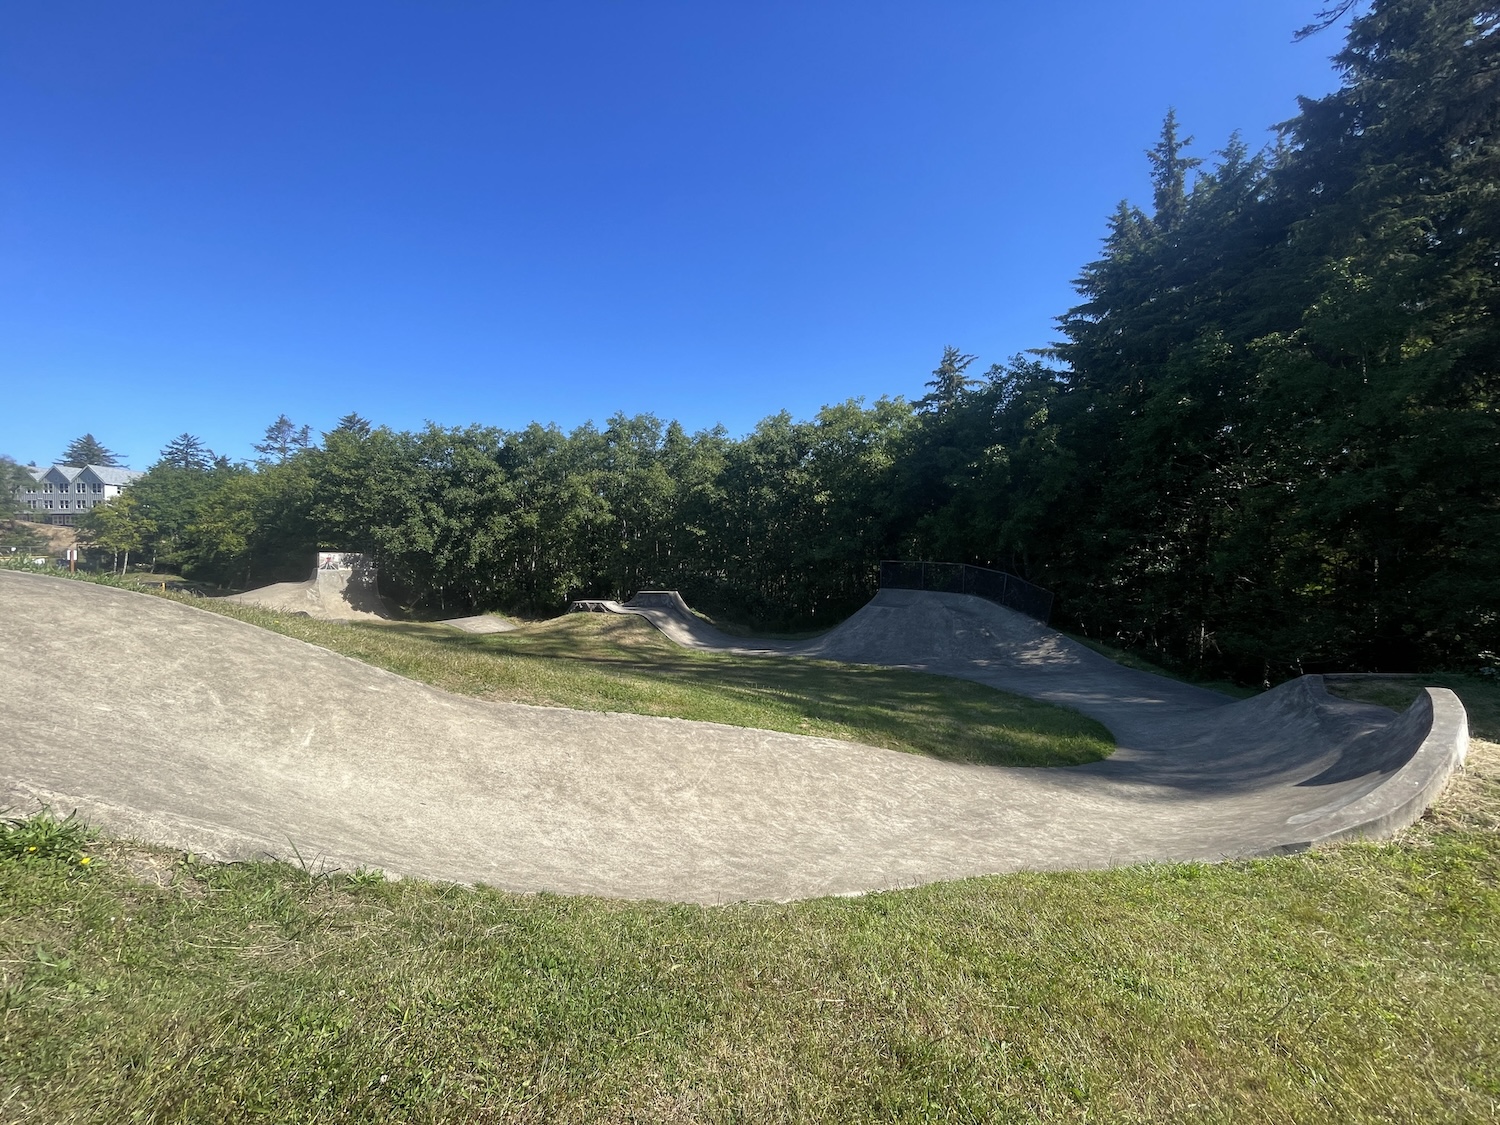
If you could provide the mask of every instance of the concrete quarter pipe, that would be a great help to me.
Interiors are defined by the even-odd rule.
[[[957,765],[829,740],[674,720],[498,704],[458,697],[243,623],[149,596],[67,580],[0,572],[0,664],[10,690],[0,708],[0,771],[11,806],[73,809],[112,831],[222,859],[299,852],[335,865],[533,890],[703,902],[861,892],[991,872],[1266,854],[1348,834],[1385,832],[1416,817],[1463,755],[1464,715],[1450,694],[1432,690],[1404,715],[1330,697],[1309,677],[1242,703],[1120,667],[1013,613],[965,596],[887,591],[838,629],[800,645],[760,645],[719,635],[677,605],[646,607],[696,645],[922,667],[1065,703],[1105,721],[1121,744],[1110,760],[1070,769],[1007,769]]]

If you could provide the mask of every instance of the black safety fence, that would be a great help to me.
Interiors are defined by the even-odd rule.
[[[965,594],[984,598],[1045,623],[1049,620],[1054,598],[1052,592],[1006,572],[965,564],[932,562],[887,560],[880,563],[880,588],[920,590]]]

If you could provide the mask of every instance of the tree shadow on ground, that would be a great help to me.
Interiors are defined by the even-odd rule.
[[[1114,745],[1103,727],[1073,712],[969,682],[912,671],[798,658],[704,653],[678,647],[641,619],[575,615],[501,634],[473,635],[430,624],[396,623],[355,628],[402,636],[416,646],[462,659],[467,690],[493,698],[518,698],[509,685],[525,683],[524,703],[619,710],[748,725],[774,724],[773,729],[861,740],[952,761],[1005,766],[1077,765],[1107,757]]]

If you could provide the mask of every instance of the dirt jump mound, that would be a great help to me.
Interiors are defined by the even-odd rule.
[[[299,613],[318,619],[336,621],[354,621],[370,619],[388,619],[394,616],[394,607],[379,594],[375,564],[367,555],[355,553],[323,552],[318,555],[312,577],[305,581],[274,584],[227,597],[226,601],[284,612]]]

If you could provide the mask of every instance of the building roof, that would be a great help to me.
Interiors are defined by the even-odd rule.
[[[99,483],[124,486],[145,475],[143,472],[119,466],[95,466],[91,465],[83,467],[80,474],[85,473],[91,474]]]
[[[119,466],[78,466],[55,464],[46,468],[25,466],[37,482],[47,479],[71,483],[81,477],[87,480],[108,485],[125,486],[146,474],[142,472]]]

